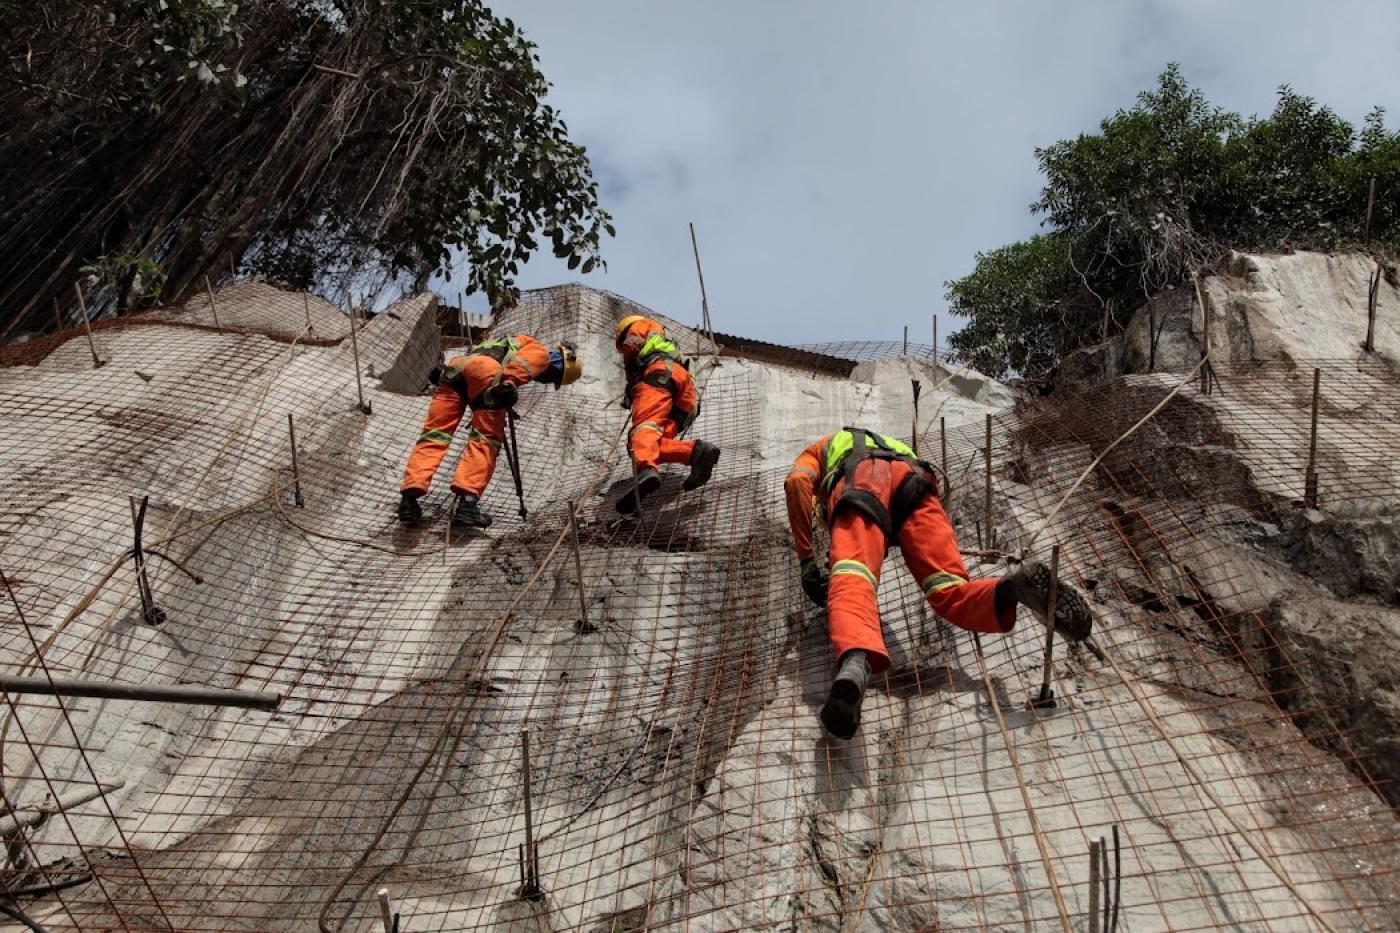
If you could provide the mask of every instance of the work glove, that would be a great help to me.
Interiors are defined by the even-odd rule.
[[[513,407],[518,400],[518,391],[514,385],[504,382],[497,385],[489,386],[481,392],[479,407],[488,410],[507,410]]]
[[[812,603],[818,607],[825,608],[827,602],[828,588],[828,576],[818,564],[814,558],[808,558],[801,561],[801,581],[804,592]]]

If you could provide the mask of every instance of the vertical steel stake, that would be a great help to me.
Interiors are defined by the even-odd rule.
[[[1057,543],[1051,549],[1050,582],[1047,600],[1047,624],[1046,641],[1043,658],[1042,681],[1039,693],[1030,703],[1031,708],[1052,708],[1056,706],[1051,685],[1053,650],[1055,632],[1054,625],[1061,546]]]
[[[385,933],[393,933],[394,923],[389,901],[389,893],[387,888],[381,888],[377,891],[382,924]]]
[[[1099,913],[1100,899],[1100,868],[1099,841],[1091,841],[1089,850],[1090,864],[1088,919],[1088,927],[1089,933],[1100,933],[1100,917]]]
[[[315,334],[309,308],[309,297],[307,293],[302,291],[307,334]]]
[[[137,577],[138,593],[142,606],[143,619],[148,625],[159,626],[166,621],[166,613],[155,605],[153,593],[147,573],[143,543],[144,520],[148,505],[148,497],[143,496],[138,507],[135,497],[128,497],[133,522],[134,540],[131,554]]]
[[[946,508],[950,498],[951,488],[951,482],[948,472],[946,432],[946,417],[941,415],[939,420],[940,428],[941,465],[943,472],[943,481],[948,488],[941,490],[943,503]]]
[[[214,323],[215,329],[221,329],[217,311],[217,307],[209,278],[206,274],[204,281]]]
[[[1111,915],[1111,922],[1105,927],[1105,933],[1115,933],[1118,924],[1119,908],[1121,900],[1121,850],[1119,830],[1118,824],[1114,824],[1112,829],[1114,852],[1114,861],[1113,882],[1114,886]]]
[[[936,362],[939,360],[938,347],[938,332],[937,317],[935,313],[932,318],[933,361]]]
[[[717,363],[717,344],[714,337],[703,276],[698,249],[698,242],[693,222],[689,222],[689,227],[702,297],[702,321],[703,327],[711,343],[712,351],[712,362]],[[697,346],[697,355],[699,351]]]
[[[1320,395],[1320,368],[1316,368],[1314,372],[1311,414],[1310,445],[1305,477],[1304,503],[1307,508],[1316,508],[1318,500],[1318,477],[1316,469],[1318,418]]]
[[[356,378],[359,409],[363,414],[368,415],[372,414],[372,407],[365,402],[363,391],[357,341],[357,326],[355,306],[352,304],[350,308],[350,333],[352,345],[352,352]]]
[[[902,355],[907,356],[908,354],[908,325],[906,324],[903,329],[903,346]]]
[[[541,894],[539,883],[538,856],[534,840],[533,829],[531,774],[529,751],[529,729],[523,729],[521,735],[522,768],[524,787],[525,829],[524,859],[526,879],[521,891],[521,896],[528,899],[538,899]]]
[[[56,324],[58,333],[65,329],[61,311],[58,300],[54,297],[53,304]]]
[[[294,478],[294,502],[296,507],[304,508],[304,501],[300,483],[297,447],[292,412],[287,415],[291,448],[291,455]]]
[[[919,455],[919,400],[921,388],[921,384],[919,380],[915,379],[911,379],[913,402],[912,444],[916,457]]]
[[[88,344],[93,361],[94,368],[101,368],[105,363],[99,356],[96,349],[88,316],[80,284],[75,283],[75,289]]]
[[[989,412],[985,417],[985,502],[984,515],[987,528],[987,548],[996,549],[996,537],[992,524],[993,506],[992,463],[992,416]]]
[[[586,601],[584,577],[582,572],[580,539],[575,511],[577,505],[572,501],[568,502],[569,510],[569,524],[571,529],[577,580],[578,585],[581,616],[584,631],[592,631],[589,622]]]
[[[1370,280],[1368,294],[1367,329],[1365,341],[1363,346],[1366,352],[1374,352],[1374,334],[1382,269],[1378,261],[1376,267]]]

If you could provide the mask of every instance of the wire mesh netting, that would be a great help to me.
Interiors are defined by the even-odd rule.
[[[277,712],[9,694],[1,734],[6,802],[18,814],[99,784],[125,786],[10,835],[3,883],[50,929],[378,930],[381,886],[407,931],[533,929],[964,929],[1081,924],[1091,902],[1088,844],[1119,834],[1114,901],[1122,929],[1393,929],[1400,921],[1400,837],[1362,699],[1344,706],[1279,601],[1287,593],[1332,598],[1286,550],[1303,510],[1312,371],[1273,365],[1221,368],[1209,396],[1192,381],[1124,442],[1109,446],[1178,386],[1180,375],[1131,376],[1074,396],[1019,405],[982,420],[922,431],[919,450],[952,479],[945,498],[976,577],[1004,572],[996,557],[1031,543],[1042,557],[1058,543],[1063,577],[1089,595],[1099,618],[1094,648],[1054,646],[1054,709],[1027,709],[1041,682],[1044,631],[1028,614],[1009,636],[973,638],[935,618],[892,551],[878,593],[895,665],[869,692],[857,741],[829,740],[815,720],[834,666],[822,616],[803,599],[783,508],[783,478],[800,445],[849,422],[881,427],[882,394],[800,365],[717,355],[694,329],[665,322],[694,364],[704,403],[693,432],[725,450],[713,482],[686,494],[672,473],[642,518],[620,518],[614,506],[630,477],[612,325],[641,307],[617,296],[570,286],[531,293],[495,329],[579,342],[587,373],[573,388],[524,390],[519,428],[525,517],[503,466],[482,500],[496,522],[484,536],[450,532],[447,481],[439,472],[420,528],[400,529],[393,514],[398,478],[427,404],[384,374],[421,366],[431,298],[403,300],[346,341],[308,343],[300,306],[275,321],[257,293],[218,304],[222,329],[180,326],[208,303],[95,332],[100,369],[77,332],[0,369],[0,459],[7,477],[0,563],[15,597],[0,616],[0,650],[10,671],[49,676],[279,692]],[[1318,505],[1337,520],[1384,516],[1397,500],[1397,379],[1384,365],[1322,362]],[[163,625],[146,624],[132,562],[132,498],[145,496],[147,548],[169,555],[146,566]],[[355,353],[373,414],[357,408]],[[1382,605],[1335,603],[1350,614],[1386,612]],[[298,471],[293,475],[288,413],[297,431]]]

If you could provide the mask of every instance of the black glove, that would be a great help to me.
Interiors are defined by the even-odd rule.
[[[827,602],[828,586],[828,576],[818,564],[814,558],[808,558],[801,561],[801,581],[804,592],[812,603],[818,607],[825,608]]]
[[[504,382],[497,385],[489,386],[481,392],[479,399],[480,403],[478,407],[488,410],[506,410],[512,408],[518,400],[518,391],[514,385]]]

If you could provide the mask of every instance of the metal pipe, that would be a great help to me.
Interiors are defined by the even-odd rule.
[[[0,689],[8,693],[100,698],[258,709],[276,710],[282,700],[282,695],[274,693],[218,689],[195,685],[178,685],[162,686],[127,684],[105,681],[0,675]]]
[[[393,917],[390,906],[389,897],[389,893],[387,888],[380,888],[377,893],[381,917],[384,933],[393,933]]]
[[[1099,933],[1100,929],[1099,905],[1100,899],[1100,866],[1099,841],[1091,841],[1089,851],[1090,862],[1088,920],[1088,927],[1089,933]]]
[[[121,788],[126,784],[123,778],[111,782],[88,787],[79,788],[69,795],[59,797],[54,803],[47,805],[26,806],[18,807],[10,813],[0,817],[0,837],[6,837],[20,830],[36,827],[53,815],[67,811],[96,799]]]

